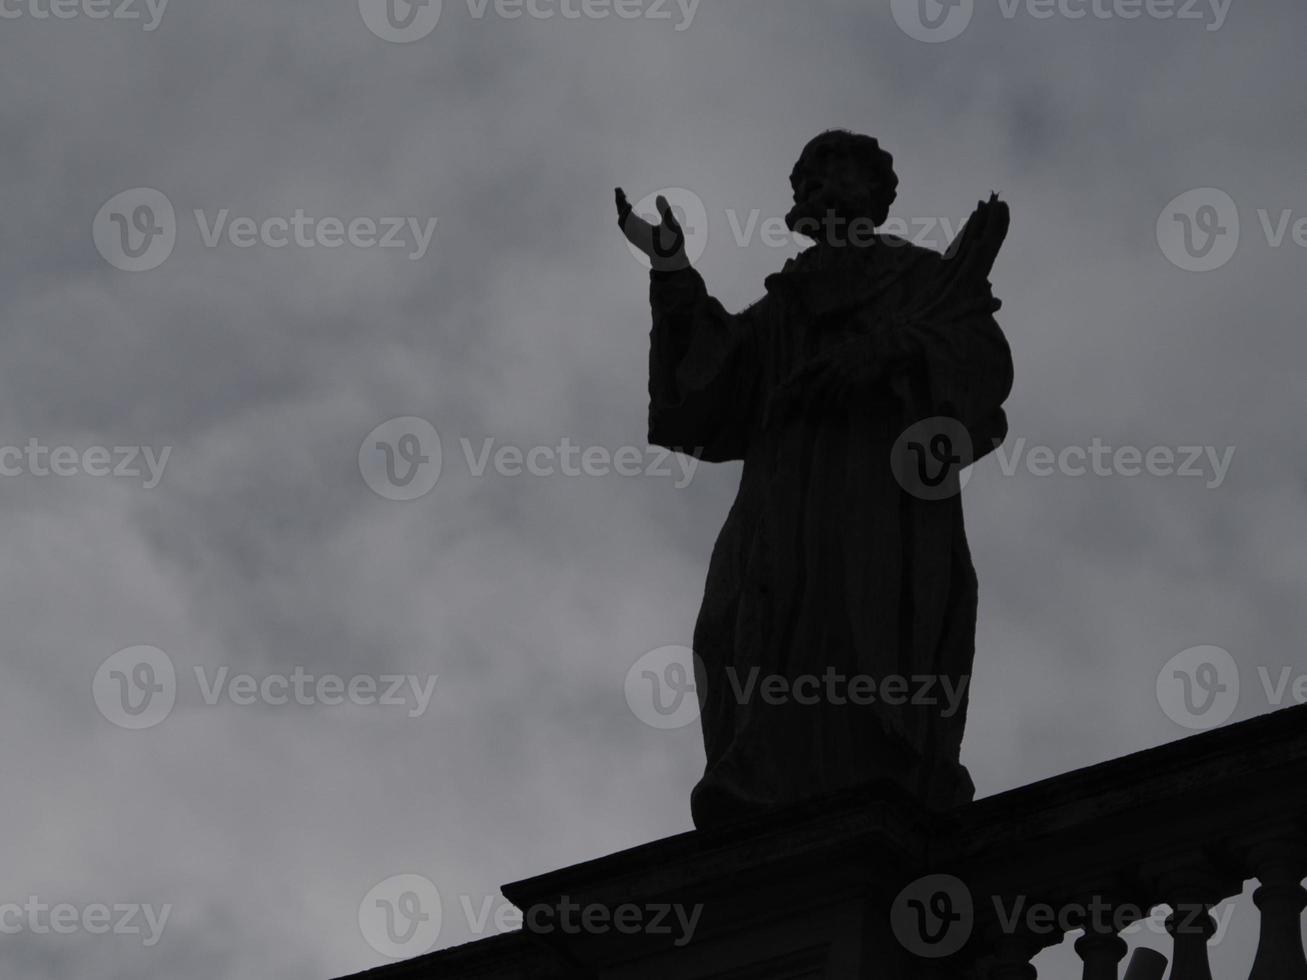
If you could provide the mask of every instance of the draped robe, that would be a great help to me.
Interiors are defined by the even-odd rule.
[[[907,426],[941,415],[962,422],[978,458],[1002,441],[1008,427],[1001,406],[1012,385],[1009,347],[992,315],[999,306],[982,274],[980,302],[951,323],[905,321],[901,314],[929,299],[951,258],[888,238],[868,248],[813,246],[767,280],[767,296],[736,316],[709,295],[697,270],[651,273],[650,442],[712,462],[744,461],[739,490],[714,547],[693,641],[707,767],[691,798],[695,825],[704,827],[888,777],[935,809],[970,801],[975,790],[959,756],[974,649],[977,585],[964,530],[960,496],[927,500],[906,491],[890,470],[890,450]],[[871,705],[829,696],[823,680],[820,698],[763,697],[765,680],[835,677],[906,678],[907,704],[877,696]],[[787,408],[781,395],[795,386],[796,371],[824,354],[846,357],[851,387],[841,399]],[[943,681],[963,693],[957,711],[947,718]],[[934,704],[918,704],[923,678],[932,678]]]

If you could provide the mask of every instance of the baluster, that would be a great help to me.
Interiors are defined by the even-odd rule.
[[[1140,948],[1135,951],[1128,966],[1124,980],[1162,980],[1168,965],[1167,957],[1156,951],[1148,948]]]
[[[1307,891],[1301,886],[1307,854],[1301,846],[1276,841],[1257,844],[1249,850],[1249,865],[1259,881],[1259,886],[1252,897],[1261,914],[1259,945],[1249,980],[1307,980],[1307,958],[1304,954],[1301,930],[1301,913],[1307,905]]]
[[[1075,941],[1074,948],[1084,964],[1082,976],[1084,980],[1118,980],[1118,965],[1128,950],[1127,943],[1114,933],[1094,931],[1088,928],[1084,935]]]
[[[1213,980],[1208,955],[1207,943],[1218,927],[1209,910],[1212,903],[1197,901],[1178,901],[1170,903],[1175,911],[1166,919],[1165,926],[1173,940],[1174,948],[1170,980]]]
[[[1243,882],[1233,874],[1214,865],[1206,854],[1196,853],[1188,857],[1170,857],[1161,859],[1155,890],[1173,910],[1164,925],[1172,938],[1174,950],[1169,980],[1212,980],[1207,943],[1218,927],[1209,911],[1223,896],[1238,893]]]

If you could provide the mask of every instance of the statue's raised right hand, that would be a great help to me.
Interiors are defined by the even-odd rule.
[[[636,214],[621,187],[615,191],[619,226],[630,243],[649,258],[654,271],[663,272],[676,271],[690,267],[690,262],[685,250],[685,235],[666,198],[660,195],[655,202],[662,220],[656,225]]]

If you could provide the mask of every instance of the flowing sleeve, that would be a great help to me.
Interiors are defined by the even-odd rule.
[[[712,463],[744,459],[754,425],[758,374],[756,333],[759,305],[733,316],[708,294],[701,275],[690,268],[670,273],[651,273],[652,324],[649,379],[649,441]]]

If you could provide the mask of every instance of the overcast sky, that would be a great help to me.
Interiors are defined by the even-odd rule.
[[[1002,0],[978,0],[931,33],[904,3],[626,0],[626,17],[538,0],[535,15],[447,0],[437,24],[423,7],[398,38],[374,0],[144,4],[48,7],[49,0],[0,0],[0,314],[0,595],[5,630],[0,675],[0,903],[72,905],[79,923],[68,936],[42,930],[49,916],[0,938],[0,974],[23,979],[325,978],[386,962],[358,912],[373,887],[400,873],[432,881],[444,901],[436,948],[489,934],[501,884],[690,829],[688,796],[704,762],[697,723],[666,731],[644,723],[625,695],[627,672],[645,652],[689,643],[712,542],[739,479],[736,465],[686,467],[646,451],[647,279],[616,230],[611,193],[678,188],[704,202],[706,239],[698,266],[728,309],[746,306],[798,245],[762,234],[789,206],[788,174],[806,139],[831,126],[873,133],[895,156],[902,188],[893,212],[923,242],[940,249],[981,197],[997,189],[1013,206],[1013,231],[992,276],[1017,367],[1007,454],[978,464],[964,496],[982,603],[965,759],[983,796],[1189,734],[1156,683],[1169,660],[1198,645],[1229,651],[1243,684],[1230,721],[1275,709],[1262,681],[1305,673],[1303,311],[1307,200],[1302,7],[1261,0],[1193,4],[1184,20],[1102,1],[1082,19]],[[1257,922],[1245,899],[1213,953],[1217,971],[1247,971]],[[403,417],[426,419],[442,440],[441,468],[386,484],[375,443],[390,439],[397,475],[434,445]],[[96,935],[96,906],[141,905],[131,929]],[[1079,976],[1067,946],[1040,958],[1045,977]],[[163,692],[148,703],[116,698],[133,683]],[[530,471],[515,474],[513,451],[539,448]],[[1098,444],[1101,476],[1076,466]],[[336,705],[328,674],[356,687]]]

